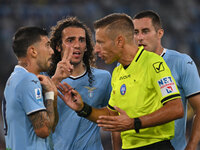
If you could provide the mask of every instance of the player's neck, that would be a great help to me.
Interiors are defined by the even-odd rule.
[[[18,60],[18,65],[19,65],[23,67],[29,72],[34,73],[36,75],[38,75],[40,73],[36,67],[34,67],[38,65],[32,65],[34,64],[30,62],[32,61],[30,61],[26,58],[21,58],[19,59]]]
[[[163,53],[164,47],[163,49],[162,45],[160,45],[156,48],[158,49],[155,51],[156,54],[161,55]]]
[[[86,68],[84,64],[83,63],[82,61],[80,64],[76,65],[74,65],[74,69],[71,75],[72,76],[77,77],[75,76],[79,76],[85,72]]]

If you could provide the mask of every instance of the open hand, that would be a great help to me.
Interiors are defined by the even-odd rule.
[[[118,116],[99,116],[99,119],[97,120],[98,126],[103,128],[103,130],[108,131],[113,131],[111,132],[115,131],[119,132],[129,130],[134,128],[134,119],[131,119],[126,113],[126,112],[119,108],[115,106],[114,107],[116,111],[118,111],[120,115]]]
[[[59,82],[59,86],[57,87],[60,92],[60,94],[58,91],[58,95],[65,103],[67,105],[72,109],[76,111],[80,111],[83,107],[84,105],[81,97],[79,93],[69,85],[65,82],[62,83],[64,84],[60,83]]]

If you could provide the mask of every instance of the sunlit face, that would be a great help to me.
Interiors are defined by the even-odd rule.
[[[134,39],[135,43],[139,46],[143,45],[145,50],[151,51],[154,52],[156,51],[159,45],[163,34],[162,33],[162,29],[156,30],[153,25],[152,22],[151,18],[142,18],[140,19],[134,19],[133,21],[135,30],[134,31]]]
[[[100,58],[104,60],[106,64],[110,64],[114,62],[115,60],[116,62],[116,52],[115,48],[116,48],[113,40],[108,37],[106,33],[105,28],[100,28],[96,30],[96,38],[95,51],[98,55]]]
[[[51,48],[49,38],[46,36],[41,36],[41,41],[34,44],[37,52],[38,52],[37,59],[37,64],[40,70],[40,72],[44,72],[48,70],[52,62],[52,56],[54,53],[53,49]]]
[[[69,47],[72,47],[73,49],[73,54],[71,59],[71,63],[74,65],[76,65],[80,64],[83,60],[84,53],[86,50],[86,34],[84,29],[77,27],[66,27],[62,32],[62,54],[65,50],[69,50]]]

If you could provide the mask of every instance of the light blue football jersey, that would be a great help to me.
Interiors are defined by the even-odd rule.
[[[40,82],[37,77],[37,76],[29,72],[23,67],[17,65],[8,80],[4,91],[4,95],[5,99],[3,101],[3,112],[4,126],[5,134],[6,148],[10,150],[44,150],[48,149],[48,146],[46,140],[37,136],[34,131],[32,124],[29,119],[28,115],[35,112],[46,109],[43,102],[42,90]]]
[[[160,56],[164,56],[163,57],[171,71],[172,75],[174,78],[176,82],[181,95],[183,105],[184,109],[184,117],[180,119],[175,120],[175,137],[171,140],[173,147],[174,145],[175,150],[184,150],[186,146],[187,143],[186,138],[186,131],[187,111],[187,98],[197,94],[200,94],[200,80],[197,68],[193,60],[187,54],[183,54],[173,50],[164,49],[167,51]]]
[[[58,105],[59,121],[56,127],[55,131],[52,136],[55,150],[102,150],[103,148],[102,143],[101,145],[100,129],[97,124],[77,115],[76,112],[71,109],[58,97]],[[82,97],[83,101],[92,106],[96,108],[100,108],[106,106],[110,97],[111,87],[111,76],[109,72],[101,69],[92,68],[93,77],[94,81],[91,87],[89,85],[88,76],[87,72],[82,75],[78,77],[70,77],[61,81],[67,83],[78,91]]]

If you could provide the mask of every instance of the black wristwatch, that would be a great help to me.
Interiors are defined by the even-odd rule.
[[[81,117],[85,117],[85,118],[89,116],[90,115],[92,111],[92,107],[86,103],[84,103],[84,108],[83,106],[82,110],[78,111],[76,111],[77,115]]]
[[[134,118],[134,128],[137,134],[138,132],[139,134],[139,129],[141,128],[142,124],[140,119],[138,118]]]

